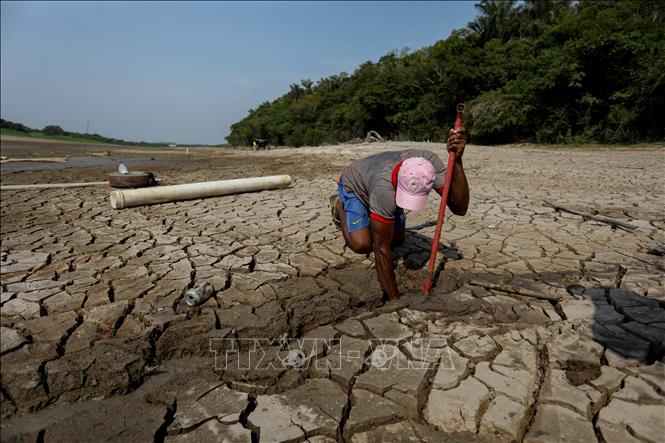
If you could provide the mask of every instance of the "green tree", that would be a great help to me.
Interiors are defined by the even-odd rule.
[[[448,38],[416,51],[390,51],[378,60],[362,63],[352,74],[342,73],[315,81],[307,80],[292,84],[284,95],[251,110],[245,118],[232,125],[228,141],[233,144],[249,144],[253,138],[269,138],[273,144],[314,144],[345,141],[376,130],[386,139],[444,141],[455,116],[455,105],[462,101],[468,104],[467,128],[475,141],[498,143],[529,140],[543,142],[633,142],[665,139],[665,113],[660,112],[665,103],[665,3],[646,1],[546,0],[504,1],[483,0],[477,5],[479,16],[465,28],[453,31]]]
[[[47,135],[65,135],[65,132],[60,126],[56,125],[48,125],[42,129],[42,132]]]

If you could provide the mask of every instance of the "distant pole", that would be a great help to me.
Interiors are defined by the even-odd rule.
[[[86,128],[85,133],[86,137],[89,133],[89,128],[90,118],[88,118],[86,124]],[[85,145],[86,147],[87,149],[87,144]]]

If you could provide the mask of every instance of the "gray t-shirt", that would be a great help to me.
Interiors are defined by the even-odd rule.
[[[343,169],[341,176],[341,182],[347,192],[352,192],[368,207],[370,212],[384,219],[393,220],[398,209],[395,200],[395,189],[392,182],[393,171],[400,162],[413,157],[422,157],[428,160],[434,167],[436,174],[434,189],[438,189],[444,186],[445,180],[446,166],[436,154],[426,150],[411,149],[402,151],[392,151],[380,153],[355,161]]]

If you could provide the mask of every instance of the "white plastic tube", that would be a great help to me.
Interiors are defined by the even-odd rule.
[[[110,204],[112,208],[117,209],[152,204],[212,197],[228,195],[240,193],[283,188],[290,185],[291,179],[289,175],[269,176],[185,184],[152,187],[128,190],[115,190],[110,193]]]

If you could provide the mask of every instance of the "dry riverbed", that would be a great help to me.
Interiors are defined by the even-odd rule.
[[[346,248],[329,215],[328,196],[335,192],[334,178],[348,161],[383,150],[416,147],[442,152],[442,145],[419,143],[345,145],[257,152],[207,149],[154,150],[2,140],[3,157],[84,157],[92,160],[72,168],[61,162],[46,169],[1,165],[1,185],[103,181],[119,160],[154,173],[162,185],[263,175],[290,174],[294,182],[288,189],[142,207],[115,211],[108,204],[109,187],[2,191],[1,205],[1,365],[0,398],[3,441],[49,440],[178,441],[433,441],[662,441],[665,430],[665,270],[662,256],[653,255],[653,246],[665,241],[664,187],[665,150],[656,147],[635,149],[552,149],[468,146],[464,161],[473,197],[466,217],[447,216],[439,258],[446,259],[430,298],[420,293],[439,201],[433,197],[424,212],[408,214],[406,243],[395,252],[402,299],[386,303],[374,273],[373,258],[354,254]],[[636,227],[631,232],[550,208],[543,200],[621,220]],[[185,290],[205,281],[213,283],[216,295],[201,307],[188,309],[182,301]],[[551,301],[485,288],[484,283],[526,289],[557,299]]]

